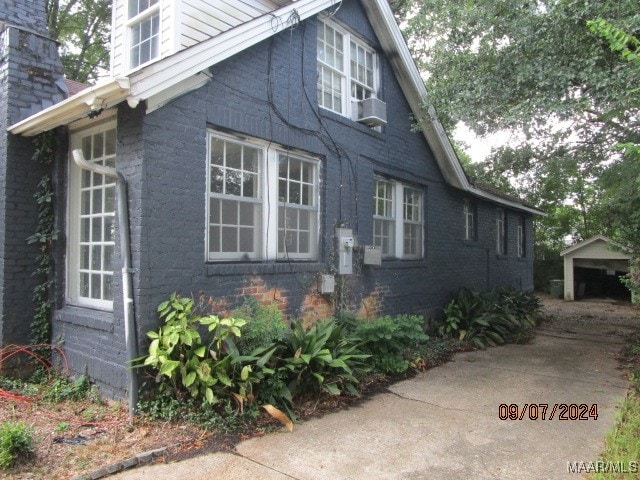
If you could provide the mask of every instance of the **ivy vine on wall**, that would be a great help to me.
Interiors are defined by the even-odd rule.
[[[33,291],[34,314],[31,324],[31,340],[33,344],[48,344],[51,340],[51,297],[50,293],[52,284],[52,246],[58,235],[54,222],[54,195],[51,175],[47,173],[42,178],[34,195],[39,211],[36,232],[27,239],[29,244],[37,244],[38,250],[35,269],[33,275],[38,278],[38,283]],[[54,131],[49,131],[41,134],[34,139],[35,150],[33,160],[50,172],[54,162],[57,143]]]

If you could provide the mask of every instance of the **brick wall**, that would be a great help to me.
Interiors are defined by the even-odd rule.
[[[134,110],[121,105],[118,120],[118,167],[129,181],[136,318],[140,347],[146,347],[146,331],[157,327],[156,306],[173,292],[209,298],[212,311],[229,312],[249,296],[275,304],[290,317],[304,317],[308,322],[334,314],[339,294],[318,294],[316,286],[317,274],[334,272],[334,229],[338,223],[352,229],[359,245],[373,244],[373,174],[386,175],[422,188],[424,199],[424,259],[416,261],[384,261],[382,266],[364,266],[358,261],[352,274],[339,281],[345,306],[360,316],[403,313],[435,315],[460,287],[487,288],[502,283],[532,289],[532,236],[529,240],[526,258],[517,260],[515,246],[515,212],[509,212],[509,253],[499,258],[495,251],[495,205],[478,199],[478,241],[463,241],[463,200],[466,196],[446,184],[422,134],[412,132],[411,113],[388,62],[382,59],[382,99],[386,102],[388,125],[379,132],[335,114],[318,109],[316,97],[316,19],[311,19],[211,68],[212,81],[145,116],[143,105]],[[215,128],[308,152],[321,159],[320,253],[316,262],[211,263],[205,262],[207,128]],[[112,318],[96,318],[95,314],[59,309],[59,323],[65,326],[67,349],[79,352],[79,359],[92,365],[90,374],[112,390],[123,389],[121,355],[125,345],[122,339],[121,310],[116,299]],[[357,1],[343,1],[336,18],[377,48],[377,41]],[[83,332],[97,341],[81,346]],[[532,235],[530,218],[527,235]]]
[[[38,211],[33,195],[45,171],[32,161],[33,152],[32,139],[9,135],[6,129],[11,125],[65,98],[61,88],[62,69],[57,53],[57,44],[45,36],[44,1],[14,0],[0,0],[0,21],[7,24],[0,32],[0,210],[0,345],[11,343],[28,343],[30,324],[34,308],[31,299],[33,289],[37,280],[32,276],[35,266],[36,246],[27,244],[26,238],[35,232]]]

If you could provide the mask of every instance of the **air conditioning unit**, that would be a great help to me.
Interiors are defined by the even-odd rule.
[[[384,125],[387,123],[386,118],[386,103],[376,98],[368,98],[359,102],[358,109],[358,117],[357,121],[372,127]]]

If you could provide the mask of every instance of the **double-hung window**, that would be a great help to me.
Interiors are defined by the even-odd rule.
[[[68,260],[67,273],[67,291],[70,302],[81,305],[108,309],[112,308],[115,237],[115,181],[111,178],[79,168],[74,162],[70,162],[70,168]],[[114,122],[74,134],[71,139],[72,149],[81,148],[85,159],[98,165],[115,168],[116,140],[116,128]]]
[[[158,57],[160,48],[160,10],[159,0],[128,0],[128,24],[129,46],[129,62],[130,68],[135,68],[148,62]]]
[[[207,261],[250,261],[283,259],[310,260],[318,257],[319,198],[318,161],[304,155],[292,153],[273,145],[253,139],[243,139],[211,130],[208,141],[209,158],[208,165],[207,242],[206,255]]]
[[[373,237],[374,245],[381,248],[382,255],[387,258],[418,259],[423,258],[423,195],[421,190],[398,181],[377,177],[375,179],[373,201],[374,199]]]
[[[518,220],[517,231],[517,254],[519,258],[525,257],[526,248],[525,225],[525,218],[521,215]]]
[[[322,21],[318,23],[317,46],[317,62],[318,74],[317,93],[319,105],[324,108],[349,117],[356,117],[358,101],[377,96],[379,77],[378,59],[374,50],[353,34],[332,22]]]
[[[506,255],[507,251],[506,223],[506,214],[504,209],[498,208],[496,212],[496,250],[497,254],[502,255]]]
[[[465,198],[463,205],[464,236],[465,241],[466,240],[472,241],[476,240],[476,223],[475,219],[476,213],[475,205],[469,200]]]

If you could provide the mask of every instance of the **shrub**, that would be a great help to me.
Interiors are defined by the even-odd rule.
[[[4,422],[0,427],[0,468],[4,469],[8,469],[14,466],[18,462],[30,458],[34,452],[34,442],[31,430],[22,423]]]
[[[463,287],[458,294],[444,309],[444,318],[439,328],[440,334],[444,336],[456,336],[461,340],[468,340],[476,347],[481,349],[503,343],[513,337],[520,335],[535,325],[535,320],[540,308],[539,303],[535,297],[512,290],[502,289],[497,289],[487,292],[475,292]]]
[[[370,362],[374,370],[387,374],[396,374],[405,372],[409,367],[411,362],[419,355],[421,344],[430,338],[423,331],[424,320],[422,316],[408,315],[399,315],[395,317],[385,316],[368,321],[359,322],[355,327],[355,333],[363,342],[361,350],[371,356]]]
[[[242,319],[231,318],[221,319],[214,315],[200,316],[193,313],[194,301],[189,298],[183,298],[174,293],[169,300],[161,303],[157,309],[165,324],[156,331],[152,331],[147,334],[152,341],[149,347],[147,355],[137,360],[144,366],[148,366],[157,370],[157,382],[166,382],[162,388],[169,388],[179,400],[185,392],[210,404],[215,404],[223,397],[234,398],[242,408],[244,401],[253,397],[253,384],[259,382],[259,377],[253,374],[250,358],[241,357],[233,339],[241,336],[241,329],[247,322]],[[206,329],[209,335],[206,343],[203,339],[199,329]]]
[[[304,393],[317,393],[324,392],[335,395],[344,392],[357,396],[359,393],[356,387],[360,378],[367,369],[364,360],[370,356],[358,352],[359,339],[348,336],[347,329],[330,319],[316,322],[311,328],[304,328],[299,320],[293,321],[290,333],[278,344],[278,372],[284,372],[288,382],[288,390],[291,397]]]
[[[91,390],[91,386],[87,375],[80,375],[76,380],[72,380],[65,375],[60,375],[53,378],[53,380],[46,384],[42,393],[42,399],[54,403],[59,403],[66,400],[77,401],[83,400],[87,398]]]
[[[247,323],[242,329],[242,336],[236,339],[237,346],[240,352],[244,354],[248,354],[260,347],[282,340],[290,328],[284,320],[282,313],[276,304],[270,304],[264,305],[260,303],[253,297],[249,297],[243,306],[235,310],[232,314],[233,317],[246,319]]]

